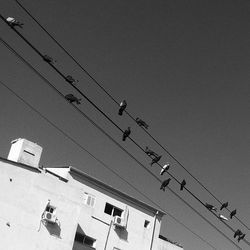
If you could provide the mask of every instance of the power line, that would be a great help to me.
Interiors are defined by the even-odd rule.
[[[61,129],[51,121],[39,111],[32,106],[31,104],[26,101],[12,89],[0,80],[0,84],[4,86],[7,89],[20,100],[41,117],[53,127],[61,133],[68,139],[88,154],[99,163],[114,174],[115,175],[122,180],[128,185],[134,189],[137,192],[149,201],[163,211],[170,217],[175,221],[186,229],[202,241],[214,249],[217,250],[215,247],[199,235],[193,231],[187,226],[172,215],[147,196],[141,191],[128,181],[124,178],[102,161],[99,159],[84,147],[74,139],[68,134]]]
[[[112,141],[122,150],[127,154],[136,162],[158,181],[161,183],[161,181],[159,177],[154,174],[149,170],[138,160],[130,153],[123,147],[117,142],[106,132],[90,118],[83,112],[74,105],[72,105],[75,109],[97,128],[104,134]],[[9,45],[1,38],[0,37],[0,41],[14,54],[27,65],[40,77],[54,90],[62,97],[65,99],[63,94],[52,84],[44,77],[30,64],[22,57]],[[203,216],[200,217],[206,220],[205,221],[209,223],[212,227],[220,233],[239,249],[242,249],[237,245],[229,238],[215,226],[210,222]],[[185,201],[185,202],[194,212],[200,216],[201,214],[195,209]],[[184,201],[180,196],[168,187],[169,190],[180,199]],[[235,230],[229,226],[224,222],[223,222],[226,226],[234,232]],[[244,239],[243,240],[245,243],[250,244],[249,242]],[[199,200],[201,204],[205,205],[200,200]],[[213,214],[217,217],[213,212],[211,213]]]
[[[122,132],[124,132],[107,114],[103,111],[93,102],[79,89],[73,84],[72,83],[67,81],[67,77],[56,67],[49,61],[45,60],[57,73],[61,76],[79,93],[93,106],[107,119],[118,129]],[[23,39],[38,55],[44,59],[44,57],[39,50],[26,39],[20,32],[15,29],[13,25],[9,24],[1,14],[0,15],[1,19]],[[117,144],[118,148],[119,147],[123,150],[132,158],[139,164],[149,173],[153,176],[160,181],[160,179],[150,171],[142,164],[131,154],[126,150],[118,143],[115,141],[113,142]],[[197,196],[184,186],[182,189],[184,189],[195,199],[201,204],[205,207],[207,207],[205,205]],[[146,153],[142,147],[130,137],[128,138],[140,149],[145,153]],[[179,180],[167,171],[166,171],[177,183],[181,184]],[[234,231],[228,224],[223,221],[221,221],[222,223],[234,232]],[[217,215],[210,210],[209,210],[213,215],[217,217]],[[243,239],[246,243],[250,245],[250,243],[244,239]],[[157,163],[158,166],[162,168],[160,164]],[[109,137],[111,136],[106,135]]]
[[[60,44],[57,39],[54,38],[28,10],[17,0],[15,0],[18,5],[30,16],[45,33],[63,50],[80,68],[82,70],[92,79],[94,83],[106,93],[109,97],[111,99],[119,106],[119,102],[101,85],[84,67],[69,53],[65,47]],[[183,169],[205,190],[218,202],[219,202],[221,206],[223,203],[207,188],[202,184],[200,180],[193,175],[173,154],[157,140],[148,132],[145,128],[141,127],[148,136],[159,146]],[[237,217],[239,216],[234,216],[239,222],[249,230],[250,229],[242,220]],[[135,123],[137,121],[136,120],[126,109],[125,112]],[[231,213],[231,211],[227,208],[225,209]]]

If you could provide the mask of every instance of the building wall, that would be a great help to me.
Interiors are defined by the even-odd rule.
[[[154,237],[154,244],[152,244],[152,250],[156,250],[160,228],[162,214],[155,216],[156,210],[145,207],[139,203],[131,202],[123,197],[104,189],[100,186],[94,184],[86,179],[65,174],[69,178],[66,182],[47,172],[15,163],[5,160],[0,160],[0,206],[0,222],[1,248],[7,250],[27,249],[30,250],[83,250],[91,249],[104,250],[106,245],[106,250],[112,250],[115,248],[123,250],[150,250],[153,235]],[[104,212],[106,201],[116,207],[128,212],[128,221],[126,229],[119,229],[112,224],[113,216]],[[42,222],[41,217],[46,207],[49,199],[51,204],[56,207],[56,215],[59,223],[53,224]],[[74,241],[76,231],[95,239],[96,243],[94,248],[92,248]],[[85,193],[92,194],[95,198],[94,208],[86,204],[86,197]],[[143,227],[146,219],[149,223],[149,228]]]
[[[0,161],[0,221],[1,249],[10,250],[22,249],[61,250],[67,250],[72,249],[74,241],[74,237],[77,225],[77,221],[80,214],[81,207],[77,197],[75,195],[75,191],[57,178],[51,175],[28,169],[4,161]],[[48,198],[57,208],[57,212],[58,224],[54,225],[46,225],[41,222],[41,216],[48,202]]]

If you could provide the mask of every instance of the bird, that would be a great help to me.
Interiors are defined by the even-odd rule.
[[[222,204],[220,208],[221,211],[223,208],[227,208],[229,203],[227,202],[226,202]]]
[[[126,100],[123,100],[120,104],[120,106],[118,114],[121,116],[122,115],[124,110],[126,109],[127,105],[127,104]]]
[[[219,213],[219,217],[218,215],[219,219],[226,221],[228,221],[228,217],[227,219],[224,215],[220,214]]]
[[[149,156],[159,157],[159,155],[152,150],[147,147],[146,146],[145,153]]]
[[[131,135],[131,130],[129,126],[123,133],[123,137],[122,140],[125,141],[128,136],[129,138],[130,133]]]
[[[167,187],[171,180],[171,178],[167,178],[169,179],[164,180],[161,185],[160,190],[166,191],[165,190],[166,186]]]
[[[155,163],[159,162],[162,156],[156,156],[158,157],[154,157],[151,162],[150,164],[151,166]]]
[[[78,104],[78,105],[82,103],[80,101],[82,100],[76,97],[72,94],[68,94],[64,96],[66,97],[65,98],[71,103],[77,102],[75,103]]]
[[[238,242],[243,239],[244,239],[244,238],[246,234],[241,234],[238,238]]]
[[[43,54],[43,60],[47,62],[48,63],[54,64],[53,63],[57,61],[55,60],[51,57],[45,54],[44,56]]]
[[[141,127],[145,127],[143,128],[148,129],[149,125],[144,121],[141,119],[137,117],[136,119],[136,123]]]
[[[170,165],[168,162],[167,164],[163,166],[160,172],[160,175],[162,175],[167,171],[169,170],[170,166]]]
[[[76,81],[71,75],[67,75],[65,78],[66,81],[72,84],[76,82],[78,82],[78,80]]]
[[[206,203],[205,202],[205,207],[211,211],[217,211],[217,208],[210,204]]]
[[[182,182],[181,181],[181,185],[180,190],[182,191],[183,190],[185,185],[186,185],[186,182],[184,178]]]
[[[230,217],[232,220],[232,217],[236,215],[236,209],[234,210],[230,213]]]
[[[9,25],[13,27],[15,26],[19,26],[17,27],[24,28],[22,27],[24,24],[18,21],[14,18],[12,17],[8,17],[7,19],[6,17],[6,21],[10,24]]]
[[[236,236],[240,236],[243,235],[243,234],[240,229],[237,229],[235,232],[233,237],[236,238]]]

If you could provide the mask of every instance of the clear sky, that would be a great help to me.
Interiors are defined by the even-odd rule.
[[[229,201],[230,210],[237,208],[237,216],[250,227],[250,201],[249,197],[250,183],[250,125],[250,87],[249,83],[250,75],[250,1],[223,0],[219,1],[211,0],[207,1],[193,0],[186,1],[166,0],[147,1],[143,0],[124,1],[118,0],[101,1],[91,0],[72,1],[60,0],[22,0],[23,4],[72,55],[118,100],[127,99],[128,111],[134,116],[143,118],[149,125],[149,132],[163,145],[197,178],[222,201]],[[62,99],[0,43],[1,63],[1,80],[49,119],[102,161],[167,211],[219,250],[238,249],[169,191],[160,192],[158,182]],[[133,196],[150,204],[151,203],[111,172],[84,152],[19,100],[0,84],[0,130],[1,134],[0,153],[1,157],[7,157],[11,140],[18,138],[26,138],[39,144],[44,148],[41,164],[48,167],[72,165]],[[78,87],[120,126],[124,129],[131,125],[131,137],[144,147],[148,146],[163,156],[160,163],[171,162],[170,172],[179,180],[186,179],[188,188],[203,201],[219,206],[217,202],[188,176],[175,162],[125,115],[121,117],[117,115],[118,108],[40,29],[13,0],[9,1],[0,0],[1,14],[7,17],[12,15],[24,23],[22,34],[43,53],[51,56],[57,60],[56,66],[63,72],[79,80]],[[1,20],[0,24],[1,36],[57,87],[65,94],[70,93],[80,96],[61,78]],[[183,245],[185,250],[208,250],[213,249],[167,215],[166,215],[162,225],[162,235]],[[149,166],[150,159],[130,141],[122,142],[120,132],[83,99],[81,109],[118,141],[156,175],[160,168]],[[186,192],[180,192],[177,184],[173,180],[169,186],[237,244],[231,232]],[[250,240],[249,231],[234,219],[228,222],[235,229],[240,229],[246,233],[246,240]],[[238,244],[243,249],[250,249],[243,241]],[[228,217],[228,213],[224,211],[224,215]]]

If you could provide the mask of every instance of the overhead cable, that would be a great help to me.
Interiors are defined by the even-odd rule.
[[[18,5],[30,16],[45,33],[63,50],[80,68],[82,70],[86,73],[86,75],[92,79],[94,83],[98,85],[98,87],[102,89],[107,95],[111,99],[118,105],[120,105],[118,101],[103,87],[101,83],[94,78],[73,56],[69,53],[65,47],[60,44],[57,39],[54,38],[29,11],[17,0],[15,0]],[[193,175],[173,154],[157,140],[146,130],[148,125],[144,122],[147,126],[146,127],[142,126],[139,125],[150,138],[159,146],[182,168],[205,190],[218,202],[219,202],[221,206],[223,203],[206,187],[202,184],[200,180]],[[126,110],[123,111],[134,121],[138,124],[139,124],[137,118],[136,119]],[[244,226],[249,230],[250,230],[250,228],[240,219],[236,216],[234,217]],[[227,207],[226,209],[230,212],[231,212]]]

